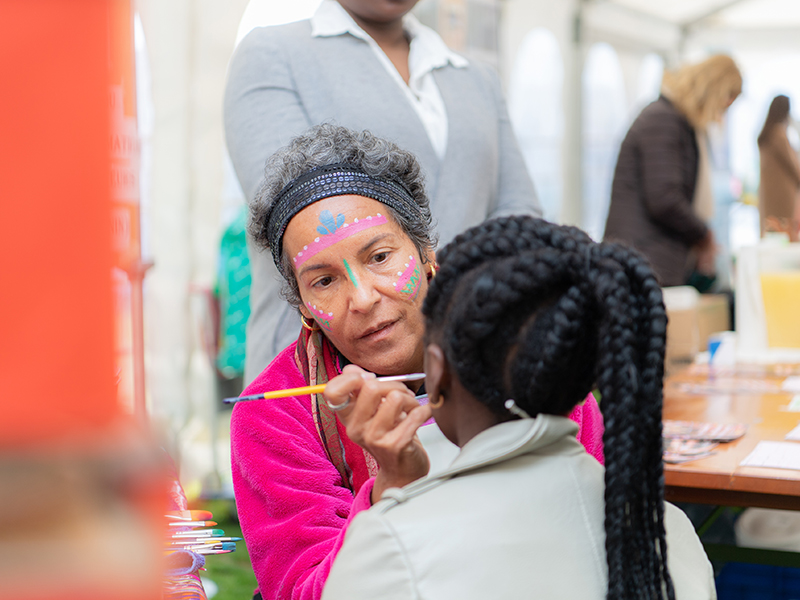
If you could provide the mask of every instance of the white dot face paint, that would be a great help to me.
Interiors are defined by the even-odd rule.
[[[333,312],[326,313],[322,310],[316,308],[318,307],[307,301],[306,305],[313,315],[315,320],[323,330],[330,332],[332,330]]]
[[[322,211],[319,218],[322,225],[317,227],[317,231],[323,235],[315,238],[311,244],[303,246],[303,251],[299,252],[293,259],[294,265],[299,268],[318,253],[339,242],[351,236],[361,232],[371,227],[387,224],[387,219],[379,214],[374,217],[370,216],[360,222],[358,218],[354,218],[352,225],[348,227],[345,215],[340,213],[335,219],[330,211]]]

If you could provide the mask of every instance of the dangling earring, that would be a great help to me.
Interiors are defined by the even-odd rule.
[[[444,401],[444,396],[440,393],[437,400],[437,402],[429,402],[429,406],[433,409],[437,409],[441,407],[443,405]]]
[[[427,278],[429,281],[433,279],[435,277],[438,267],[437,263],[435,261],[431,263],[431,269],[429,273]]]
[[[316,321],[312,321],[313,325],[309,325],[304,316],[305,315],[301,315],[301,323],[304,328],[312,332],[320,328],[317,325]]]

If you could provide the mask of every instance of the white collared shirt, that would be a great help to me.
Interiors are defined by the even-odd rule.
[[[404,28],[410,39],[409,66],[410,77],[407,85],[391,61],[378,45],[352,18],[336,0],[324,0],[311,19],[312,37],[329,37],[348,34],[367,42],[385,69],[400,87],[421,120],[435,152],[440,160],[444,158],[447,146],[448,122],[445,105],[433,75],[434,70],[449,64],[457,68],[465,67],[468,63],[465,58],[451,51],[436,32],[420,23],[413,15],[407,14],[403,20]]]

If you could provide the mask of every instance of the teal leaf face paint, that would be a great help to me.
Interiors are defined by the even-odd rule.
[[[354,286],[354,287],[358,288],[358,283],[352,270],[346,259],[343,259],[344,265],[348,274],[348,275]]]
[[[343,226],[345,220],[345,216],[339,212],[335,220],[330,210],[324,210],[319,214],[319,219],[322,225],[317,227],[317,231],[322,235],[327,235],[335,233],[337,229]]]
[[[307,301],[306,305],[313,315],[315,320],[323,330],[330,332],[332,328],[332,324],[333,313],[329,312],[327,313],[308,302]]]
[[[411,300],[415,300],[419,293],[421,285],[421,272],[416,260],[413,255],[409,255],[409,262],[405,264],[406,269],[397,273],[399,278],[397,282],[393,284],[395,289],[400,292],[409,296]]]

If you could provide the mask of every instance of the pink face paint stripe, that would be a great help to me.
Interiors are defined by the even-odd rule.
[[[317,308],[316,305],[313,305],[309,302],[305,303],[314,316],[315,320],[320,324],[319,325],[330,332],[333,313],[326,313],[322,310]]]
[[[410,259],[405,270],[401,273],[399,273],[400,278],[398,280],[394,285],[395,289],[401,292],[412,276],[415,270],[416,266],[416,261],[414,257],[410,255],[409,259]]]
[[[316,237],[312,243],[304,247],[293,259],[294,268],[299,268],[307,261],[318,253],[334,244],[362,231],[371,227],[388,223],[386,217],[379,213],[375,216],[369,216],[361,220],[355,219],[352,224],[345,224],[333,233]]]
[[[411,300],[414,300],[417,296],[421,288],[421,277],[419,272],[419,268],[418,267],[415,271],[416,279],[416,284],[414,290],[411,294]]]

